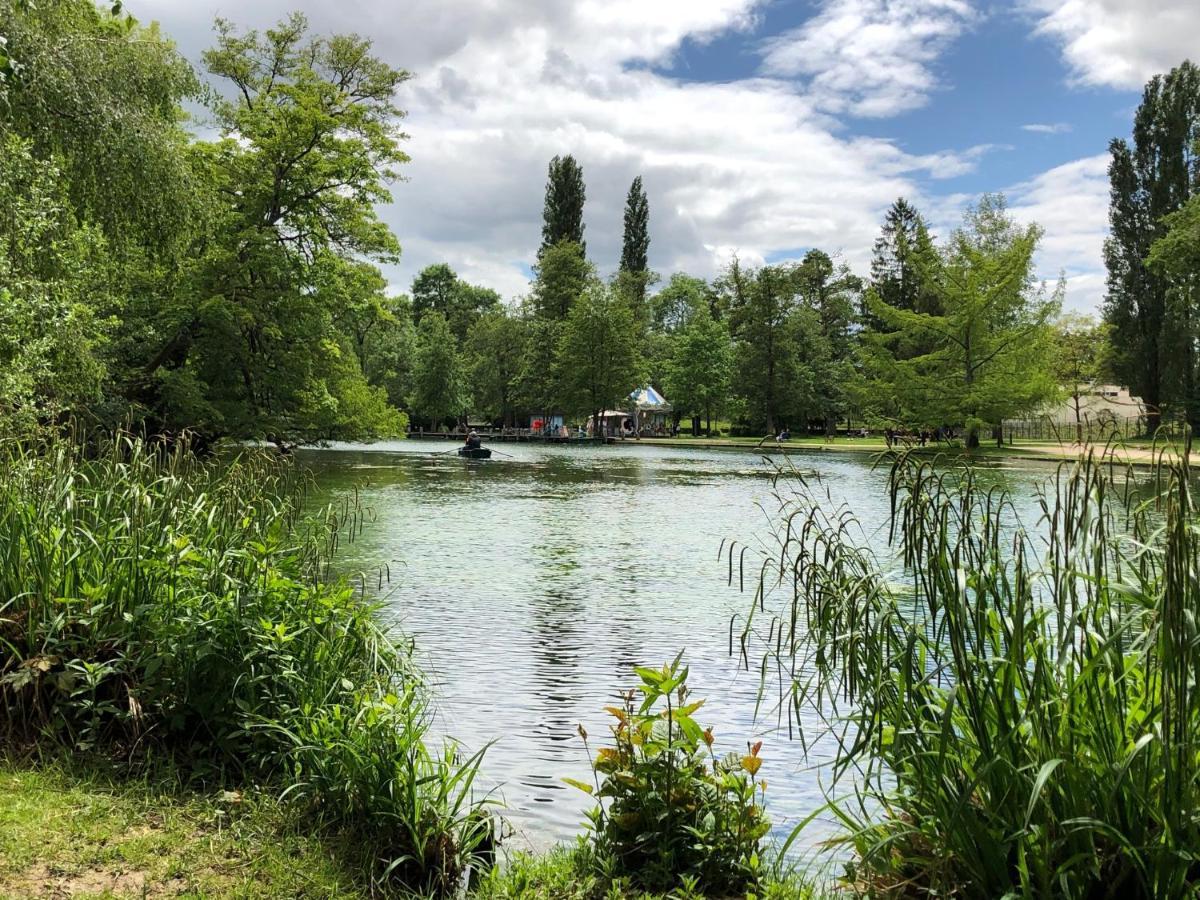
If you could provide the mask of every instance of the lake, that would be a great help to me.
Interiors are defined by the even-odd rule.
[[[493,445],[498,454],[488,461],[468,461],[446,453],[448,442],[410,441],[300,451],[296,456],[314,472],[323,497],[357,486],[374,519],[339,558],[346,572],[389,564],[392,584],[381,593],[389,615],[416,642],[418,657],[434,682],[438,733],[454,736],[472,750],[489,743],[483,775],[500,793],[518,842],[540,848],[579,833],[590,798],[563,783],[564,776],[591,781],[588,760],[575,728],[584,723],[594,749],[608,737],[605,707],[635,683],[633,665],[659,665],[683,651],[693,695],[708,700],[696,719],[715,728],[719,750],[744,750],[747,741],[762,738],[768,807],[778,835],[822,804],[820,747],[806,759],[798,741],[790,741],[768,705],[755,716],[758,676],[729,655],[730,618],[747,609],[752,597],[726,585],[727,564],[716,557],[723,538],[752,543],[770,538],[773,466],[751,452],[620,445],[607,446]],[[857,512],[867,542],[886,553],[887,471],[873,469],[867,455],[794,452],[789,459],[798,469],[819,474],[835,499]],[[1016,463],[989,470],[986,477],[1009,486],[1029,526],[1034,524],[1034,486],[1055,471],[1051,464]],[[818,824],[805,843],[822,835]]]

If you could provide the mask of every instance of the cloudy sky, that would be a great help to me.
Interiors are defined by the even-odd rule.
[[[820,246],[865,273],[882,213],[895,197],[905,195],[943,232],[956,222],[964,205],[984,191],[1004,191],[1019,218],[1039,222],[1047,231],[1038,265],[1044,278],[1067,274],[1069,307],[1095,309],[1104,292],[1101,247],[1107,219],[1106,146],[1109,138],[1127,135],[1144,79],[1199,51],[1200,3],[1190,0],[618,0],[134,0],[125,6],[143,21],[157,20],[193,61],[211,40],[215,14],[261,29],[298,7],[319,30],[354,31],[372,38],[379,56],[415,75],[401,90],[411,162],[384,216],[403,242],[403,263],[387,273],[398,291],[427,263],[446,261],[467,278],[514,297],[523,293],[538,243],[546,163],[554,154],[573,153],[582,164],[589,192],[585,218],[589,254],[603,272],[616,267],[625,192],[634,175],[643,175],[651,208],[651,265],[657,271],[713,275],[734,251],[747,262],[778,261]]]

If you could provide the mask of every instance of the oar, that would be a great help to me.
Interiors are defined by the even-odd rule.
[[[516,457],[501,451],[491,448],[490,447],[492,453],[497,453],[503,456],[510,458],[516,458]]]

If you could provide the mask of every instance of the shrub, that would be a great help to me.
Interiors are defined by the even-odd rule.
[[[249,777],[277,784],[325,825],[355,832],[379,852],[391,876],[423,891],[452,892],[466,866],[487,862],[493,841],[489,819],[471,793],[480,755],[462,761],[452,745],[437,753],[426,746],[428,709],[424,687],[405,650],[378,624],[374,607],[358,598],[347,580],[330,575],[331,554],[361,526],[362,511],[352,503],[307,520],[300,515],[306,482],[291,463],[253,450],[226,461],[196,459],[184,444],[171,450],[125,436],[90,449],[60,440],[35,448],[10,443],[0,446],[0,728],[9,741],[52,740],[74,749],[130,755],[158,747],[200,776]]]
[[[746,755],[732,754],[719,758],[714,754],[712,729],[702,730],[693,717],[705,701],[691,701],[686,686],[688,670],[678,659],[660,669],[636,668],[641,684],[624,695],[623,706],[607,708],[616,721],[611,727],[615,745],[599,749],[594,762],[596,786],[571,780],[574,785],[602,801],[590,814],[596,858],[608,867],[606,878],[624,878],[645,890],[664,891],[682,886],[721,895],[742,891],[757,884],[761,871],[761,841],[770,828],[761,802],[767,783],[753,780],[761,765],[761,741],[748,748]],[[587,733],[581,726],[580,733],[586,743]]]
[[[1064,468],[1040,493],[1040,523],[1026,532],[1002,490],[980,486],[971,470],[946,472],[903,455],[894,461],[892,532],[904,570],[885,572],[856,542],[851,519],[828,495],[804,485],[784,503],[777,555],[765,558],[743,646],[757,634],[790,680],[796,721],[803,703],[835,714],[835,789],[850,801],[829,803],[848,828],[840,844],[853,851],[846,878],[854,888],[882,896],[1192,897],[1200,887],[1195,851],[1200,845],[1200,627],[1200,532],[1186,463],[1175,464],[1148,487],[1090,457]],[[774,584],[784,601],[773,609]]]

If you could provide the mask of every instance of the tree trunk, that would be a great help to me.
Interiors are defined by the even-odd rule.
[[[836,436],[836,420],[833,414],[827,414],[825,418],[825,434],[827,437],[832,438]]]

